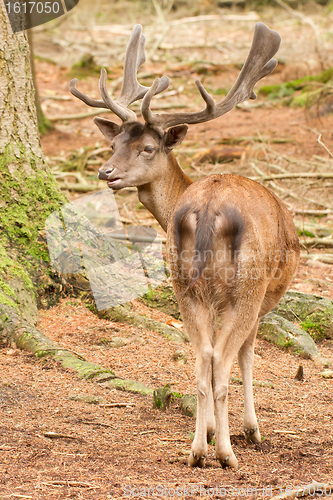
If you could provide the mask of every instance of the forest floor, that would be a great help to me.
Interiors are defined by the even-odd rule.
[[[231,441],[240,466],[237,470],[222,469],[214,458],[214,447],[210,445],[205,469],[190,469],[186,463],[195,427],[195,420],[182,414],[176,398],[165,412],[153,409],[151,398],[111,390],[99,384],[79,379],[50,360],[40,360],[11,346],[0,351],[0,498],[62,499],[69,498],[102,500],[132,496],[138,498],[159,497],[268,498],[313,481],[333,483],[333,382],[320,376],[322,369],[309,360],[299,358],[258,338],[256,346],[255,380],[271,382],[271,387],[254,386],[255,404],[263,441],[261,446],[248,446],[242,433],[243,398],[241,386],[233,380],[229,389],[229,412]],[[270,179],[262,183],[282,197],[301,229],[302,258],[290,289],[333,298],[333,245],[315,242],[309,232],[310,225],[317,238],[333,238],[333,180],[301,176],[307,173],[331,173],[333,164],[333,116],[330,112],[330,91],[308,109],[283,106],[260,95],[258,100],[240,106],[220,119],[191,128],[177,155],[187,174],[194,179],[213,173],[233,173],[257,178],[284,172],[301,174],[295,179]],[[112,369],[120,377],[137,380],[155,389],[170,382],[173,392],[195,394],[195,374],[193,353],[190,345],[171,342],[151,331],[99,318],[78,300],[64,299],[56,306],[40,313],[39,328],[51,339],[92,361]],[[198,109],[201,105],[193,81],[199,77],[208,90],[230,88],[248,51],[255,19],[228,20],[221,35],[218,19],[194,24],[174,24],[163,41],[165,48],[156,50],[143,69],[149,83],[160,73],[170,76],[173,93],[159,101],[169,106],[182,104],[187,109]],[[121,76],[121,65],[116,56],[123,53],[130,26],[111,25],[116,44],[108,43],[113,59],[108,62],[106,50],[99,50],[105,37],[103,29],[93,26],[84,31],[75,17],[52,33],[36,31],[35,42],[37,81],[44,111],[51,118],[90,111],[84,104],[68,95],[69,67],[86,52],[94,56],[96,63],[106,65],[115,79]],[[105,187],[96,178],[97,170],[108,157],[109,152],[94,154],[94,150],[109,147],[90,118],[55,120],[55,129],[42,137],[44,151],[50,165],[64,187],[64,182],[80,185],[86,191]],[[264,83],[276,84],[319,72],[332,66],[333,43],[327,34],[333,18],[316,11],[312,18],[319,28],[319,50],[311,27],[278,10],[261,17],[281,33],[285,41],[279,56],[280,66]],[[161,237],[165,236],[150,214],[141,207],[133,190],[123,190],[115,196],[123,224],[154,227]],[[90,75],[79,81],[78,88],[93,97],[98,95],[98,75]],[[172,318],[136,302],[136,308],[142,313],[166,323]],[[146,26],[150,42],[157,39],[156,26],[148,19],[136,19]],[[319,345],[322,355],[333,358],[333,340],[322,340]],[[187,358],[186,365],[175,361],[172,354],[182,348]],[[116,336],[125,340],[123,347],[110,348],[110,340]],[[71,201],[87,195],[74,189],[66,191]],[[304,381],[294,380],[299,364],[304,366]],[[173,29],[177,29],[180,48],[175,51]],[[234,362],[231,377],[240,377],[239,367]],[[333,499],[333,487],[321,496]],[[119,91],[119,84],[112,82],[115,96]],[[209,35],[216,43],[208,47]]]

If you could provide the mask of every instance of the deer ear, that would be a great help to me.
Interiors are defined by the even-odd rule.
[[[93,121],[97,126],[105,137],[106,137],[111,143],[115,136],[119,134],[120,130],[120,126],[113,122],[109,120],[103,118],[97,117],[95,117]]]
[[[182,142],[186,135],[188,129],[188,125],[178,125],[180,126],[175,126],[169,129],[166,133],[164,137],[164,143],[166,148],[170,150],[171,150],[176,147]]]

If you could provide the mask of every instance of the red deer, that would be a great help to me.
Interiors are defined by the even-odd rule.
[[[252,375],[254,356],[254,345],[259,319],[274,308],[290,283],[299,259],[299,242],[291,216],[281,201],[270,191],[258,183],[237,175],[211,175],[193,183],[180,167],[172,151],[185,137],[189,124],[201,123],[217,118],[248,98],[255,99],[254,85],[276,67],[277,61],[272,58],[280,46],[280,35],[258,22],[248,57],[233,87],[224,99],[216,104],[200,82],[195,82],[206,106],[200,112],[160,114],[151,113],[150,102],[154,95],[168,87],[168,77],[157,79],[149,89],[138,83],[136,75],[138,68],[145,61],[144,50],[145,41],[140,24],[134,28],[126,51],[123,82],[119,98],[113,101],[106,89],[106,71],[102,68],[99,85],[102,100],[91,99],[76,89],[77,79],[71,80],[70,87],[72,94],[90,106],[110,109],[124,122],[121,126],[102,118],[94,118],[95,123],[110,142],[114,153],[99,171],[99,179],[105,180],[109,188],[116,190],[131,186],[137,186],[139,199],[154,216],[167,234],[167,253],[174,289],[185,326],[191,340],[196,357],[196,371],[198,404],[195,436],[188,461],[190,466],[204,466],[208,443],[215,432],[216,459],[224,466],[237,467],[238,463],[231,446],[228,423],[228,380],[232,363],[237,354],[244,387],[244,433],[248,443],[262,443],[254,407],[252,388]],[[135,114],[127,106],[143,97],[141,110],[145,124],[139,123]]]

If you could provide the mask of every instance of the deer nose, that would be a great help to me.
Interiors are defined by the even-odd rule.
[[[113,169],[114,168],[108,168],[110,169],[104,170],[100,169],[98,173],[98,178],[101,180],[108,180],[110,174],[112,173]]]

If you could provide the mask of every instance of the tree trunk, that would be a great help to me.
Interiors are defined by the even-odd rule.
[[[53,125],[45,115],[41,107],[40,101],[39,94],[36,82],[35,69],[34,56],[33,35],[31,29],[27,30],[28,43],[29,41],[30,59],[31,71],[35,93],[35,105],[37,114],[38,126],[40,134],[44,134],[53,128]]]
[[[39,280],[49,281],[48,253],[43,233],[45,220],[49,214],[58,209],[65,199],[44,160],[39,137],[33,82],[31,72],[28,38],[25,32],[13,33],[7,15],[3,1],[0,10],[0,182],[1,186],[0,197],[0,309],[2,304],[15,308],[33,325],[37,319],[37,304],[36,285]]]

